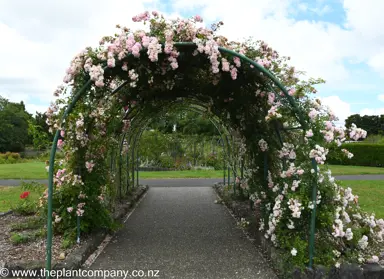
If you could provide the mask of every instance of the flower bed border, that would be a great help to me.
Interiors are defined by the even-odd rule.
[[[104,240],[108,233],[105,229],[94,233],[81,245],[74,250],[67,256],[65,260],[61,261],[55,261],[53,265],[53,270],[61,270],[64,268],[67,270],[72,270],[80,268],[88,258],[98,247]],[[124,201],[121,207],[113,214],[113,218],[117,221],[122,221],[126,216],[133,208],[134,206],[148,190],[149,186],[141,186],[136,188],[131,197]],[[45,259],[44,261],[28,262],[21,262],[9,264],[5,263],[4,267],[8,269],[11,273],[12,270],[35,270],[39,271],[45,268]],[[5,278],[11,278],[10,276]]]
[[[354,264],[343,264],[338,268],[334,267],[330,269],[323,266],[316,266],[312,269],[307,268],[304,272],[297,268],[291,273],[287,273],[283,268],[283,261],[277,248],[267,239],[258,230],[256,226],[248,226],[244,231],[252,240],[254,239],[253,243],[260,248],[263,254],[271,263],[278,275],[282,278],[307,279],[320,279],[324,278],[329,279],[384,279],[384,267],[378,264],[366,264],[362,266]],[[222,204],[227,207],[227,208],[236,219],[241,220],[239,219],[252,216],[258,219],[258,213],[250,209],[250,206],[239,206],[249,202],[242,202],[231,200],[230,197],[223,192],[224,184],[221,182],[212,186],[218,196],[222,200]],[[231,202],[226,202],[224,201],[230,199]]]
[[[13,213],[13,212],[14,211],[10,210],[5,212],[0,212],[0,217],[5,216],[6,216]]]

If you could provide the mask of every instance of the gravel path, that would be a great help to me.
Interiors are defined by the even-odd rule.
[[[206,278],[219,279],[255,278],[262,279],[277,278],[257,249],[244,235],[225,207],[213,202],[217,197],[212,188],[204,187],[156,187],[150,188],[147,195],[133,213],[125,224],[124,228],[117,233],[89,269],[155,270],[159,270],[159,278],[202,279]]]

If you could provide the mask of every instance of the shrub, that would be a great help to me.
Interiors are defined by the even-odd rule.
[[[31,215],[37,212],[37,202],[30,197],[30,191],[25,191],[20,194],[20,199],[17,204],[12,206],[12,210],[16,213],[22,215]]]
[[[19,163],[24,161],[21,157],[19,153],[5,152],[7,153],[0,153],[0,164],[10,164]]]
[[[223,168],[223,160],[219,158],[220,157],[216,154],[212,153],[207,156],[206,161],[207,166],[213,167],[216,170],[222,170]]]
[[[28,242],[30,239],[28,235],[26,234],[16,233],[12,233],[10,239],[12,243],[16,245]]]
[[[32,195],[35,194],[39,194],[39,195],[43,192],[46,187],[42,184],[35,182],[31,182],[29,183],[23,182],[21,186],[23,192],[20,193],[20,197],[17,203],[11,206],[11,209],[16,213],[22,215],[30,215],[35,214],[38,210],[38,202],[37,197]]]
[[[10,157],[5,161],[7,165],[8,164],[13,164],[18,163],[18,161],[12,157]]]
[[[349,143],[342,146],[354,155],[353,159],[349,159],[345,156],[341,155],[336,152],[335,148],[330,149],[328,156],[328,164],[348,165],[361,166],[384,167],[384,145],[379,144],[363,143]]]
[[[44,152],[39,155],[38,156],[38,160],[41,161],[49,161],[51,152],[51,150],[47,150],[49,151]],[[58,159],[62,159],[64,158],[64,154],[59,149],[58,151],[57,149],[55,158]]]
[[[21,157],[19,153],[11,153],[8,155],[8,159],[12,158],[16,160],[22,159],[21,158]]]
[[[171,156],[165,155],[161,156],[160,155],[159,162],[160,167],[167,168],[173,168],[174,166],[174,160]]]

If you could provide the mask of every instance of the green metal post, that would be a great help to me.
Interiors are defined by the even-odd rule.
[[[312,199],[313,207],[311,217],[310,232],[309,253],[309,268],[312,268],[313,266],[314,249],[315,243],[315,225],[316,221],[317,193],[317,163],[313,157],[312,160],[312,168],[314,169],[315,173],[313,180],[312,191]]]
[[[119,156],[119,163],[118,168],[119,166],[118,173],[118,188],[119,186],[118,190],[119,198],[121,201],[122,197],[122,187],[121,183],[122,167],[122,156],[120,151]]]
[[[230,167],[227,168],[228,180],[228,187],[230,184]]]
[[[47,235],[46,258],[46,270],[48,271],[45,278],[49,279],[50,277],[49,273],[51,269],[52,247],[52,225],[53,203],[53,182],[54,170],[55,156],[57,149],[57,143],[59,138],[60,130],[57,130],[54,137],[52,145],[49,164],[48,187],[48,197],[47,201],[48,205],[47,215]],[[90,80],[88,80],[81,89],[77,92],[72,101],[64,113],[60,123],[63,123],[69,114],[73,109],[75,105],[81,96],[91,84],[93,82]]]
[[[128,194],[128,190],[131,182],[130,177],[130,168],[129,164],[130,162],[129,158],[130,158],[129,154],[131,150],[130,151],[131,147],[131,137],[132,136],[128,135],[128,139],[127,146],[128,144],[127,152],[127,156],[126,154],[127,158],[127,192]],[[133,188],[133,187],[134,186],[130,187]]]
[[[264,153],[264,179],[265,185],[267,188],[268,180],[268,155],[266,151]]]
[[[132,146],[132,185],[134,189],[135,187],[135,153],[134,146]]]
[[[77,216],[77,243],[80,244],[80,216]]]
[[[129,154],[128,150],[129,150],[128,148],[130,147],[127,147],[126,158],[126,170],[127,176],[126,181],[127,179],[126,183],[127,182],[126,194],[128,193],[129,189]]]
[[[224,175],[223,181],[224,187],[226,184],[226,166],[225,157],[223,153],[223,174],[224,174],[223,177]],[[224,153],[224,144],[223,146],[223,151]]]
[[[279,142],[281,147],[283,147],[283,142],[279,127],[278,126],[276,121],[274,124],[274,125],[276,133],[278,137]],[[285,160],[282,161],[283,166],[283,170],[287,170],[287,165]]]
[[[120,201],[122,198],[122,184],[121,180],[122,174],[122,159],[123,161],[122,153],[125,139],[126,133],[124,133],[121,140],[119,148],[119,157],[118,168],[119,166],[118,173],[118,184],[119,190],[118,190]]]
[[[55,155],[60,131],[58,130],[55,135],[52,146],[50,157],[49,167],[48,188],[48,201],[47,224],[47,245],[46,250],[47,248],[46,255],[46,270],[48,271],[46,277],[48,279],[50,278],[49,272],[51,269],[52,247],[52,225],[53,203],[53,185],[54,167]]]
[[[138,157],[139,153],[139,149],[137,146],[136,157],[136,175],[137,187],[139,184],[139,155]]]
[[[244,175],[244,162],[245,158],[242,158],[241,167],[241,178],[243,181]]]

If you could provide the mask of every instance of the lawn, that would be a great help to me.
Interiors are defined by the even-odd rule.
[[[0,179],[48,179],[48,174],[45,168],[45,163],[39,162],[26,162],[28,163],[6,164],[0,164]],[[168,178],[219,178],[223,176],[223,171],[205,170],[192,170],[190,171],[176,171],[154,172],[140,172],[139,177],[145,179]]]
[[[168,178],[219,178],[223,177],[223,171],[207,170],[187,170],[185,171],[175,171],[153,172],[141,172],[139,173],[139,177],[143,179],[147,179]]]
[[[359,196],[359,203],[362,208],[368,212],[373,212],[376,214],[376,218],[384,218],[384,180],[377,180],[371,181],[367,180],[363,181],[357,180],[355,181],[342,181],[341,185],[345,187],[349,187],[352,189],[352,193]]]
[[[384,168],[372,167],[353,166],[335,165],[331,165],[328,167],[332,170],[332,175],[355,175],[374,174],[384,174]]]
[[[25,162],[27,163],[5,164],[0,164],[0,179],[48,179],[48,174],[45,168],[45,163],[41,162]]]
[[[11,209],[11,207],[17,204],[20,200],[20,194],[24,191],[21,186],[14,187],[0,186],[0,212],[5,212]],[[33,199],[37,199],[39,196],[39,194],[35,192],[31,191],[31,196],[29,196]]]
[[[362,208],[368,212],[374,212],[377,218],[384,218],[384,181],[378,180],[372,181],[367,180],[363,181],[341,181],[342,186],[347,187],[351,187],[354,194],[359,196],[359,203]],[[11,207],[11,205],[17,203],[20,199],[20,195],[22,191],[23,191],[21,187],[12,187],[0,186],[0,212],[8,211]],[[186,172],[190,174],[183,177],[191,177],[194,171]],[[38,197],[38,194],[32,193],[32,197]],[[196,173],[201,173],[201,171],[196,171]],[[150,178],[154,178],[153,176]]]
[[[42,162],[26,162],[28,163],[8,164],[0,164],[0,179],[47,179],[48,175],[45,168],[45,164]],[[223,175],[223,171],[205,170],[195,170],[193,171],[176,171],[154,172],[140,172],[140,177],[144,179],[169,178],[221,178]],[[333,165],[329,167],[332,171],[333,175],[347,175],[380,174],[384,174],[384,168],[349,166]]]

